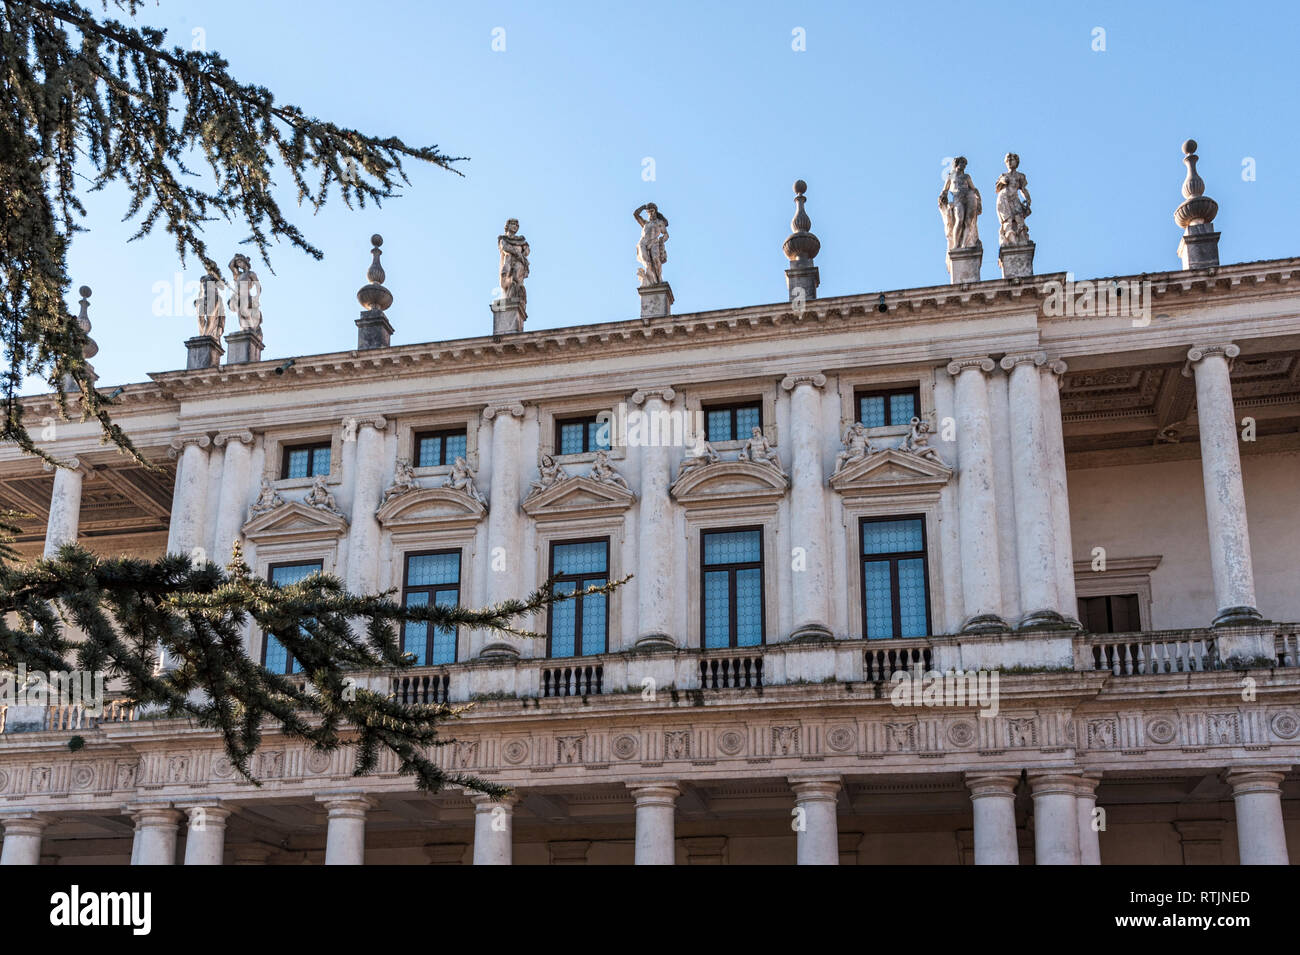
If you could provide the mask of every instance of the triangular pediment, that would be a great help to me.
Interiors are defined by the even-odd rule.
[[[397,528],[454,523],[479,522],[486,513],[486,508],[481,502],[462,491],[447,487],[437,487],[413,490],[394,496],[377,510],[376,517],[385,528]]]
[[[288,502],[269,511],[256,515],[245,524],[243,530],[245,537],[254,542],[278,539],[310,539],[324,537],[340,536],[347,532],[348,521],[340,515],[298,502]]]
[[[726,501],[763,502],[779,499],[786,493],[790,483],[785,475],[772,466],[748,461],[720,461],[694,467],[679,475],[670,490],[673,498],[684,505],[715,505]]]
[[[616,484],[600,482],[586,475],[565,478],[549,487],[531,494],[521,505],[525,513],[539,520],[600,515],[621,512],[629,508],[636,497],[631,491]]]
[[[945,484],[953,473],[952,469],[934,460],[897,449],[887,449],[874,452],[863,459],[849,464],[831,477],[830,484],[836,491],[861,493],[875,490],[896,490],[902,488],[932,488]]]

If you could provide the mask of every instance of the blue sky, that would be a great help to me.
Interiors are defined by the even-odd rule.
[[[545,4],[446,3],[323,0],[317,3],[159,0],[138,21],[168,29],[170,42],[190,46],[196,29],[237,75],[322,118],[467,157],[461,178],[429,166],[410,166],[411,185],[380,210],[349,211],[337,201],[295,219],[326,257],[319,263],[285,245],[272,252],[273,274],[259,261],[267,358],[355,348],[356,290],[363,284],[371,232],[383,233],[395,345],[490,333],[489,301],[497,281],[496,237],[507,217],[518,217],[532,248],[528,329],[620,320],[637,316],[634,207],[655,200],[671,222],[666,266],[679,313],[773,302],[786,298],[781,247],[794,211],[791,182],[806,178],[824,297],[946,283],[943,232],[935,204],[945,157],[963,154],[983,198],[984,278],[997,277],[994,184],[1007,151],[1019,152],[1032,196],[1038,272],[1069,270],[1082,277],[1178,268],[1173,210],[1180,201],[1182,140],[1196,137],[1208,194],[1218,201],[1224,263],[1295,255],[1296,179],[1284,171],[1297,155],[1294,62],[1300,16],[1295,5],[960,3]],[[158,283],[198,280],[197,261],[182,266],[165,231],[130,244],[124,193],[111,189],[85,197],[89,214],[68,255],[73,285],[90,284],[100,386],[144,380],[148,372],[182,368],[194,318],[154,314]],[[214,258],[226,263],[247,231],[215,222],[207,233]],[[492,50],[495,29],[504,29],[505,51]],[[1094,29],[1104,29],[1105,51],[1094,50]],[[807,49],[793,50],[795,29],[803,30]],[[645,158],[654,159],[654,181],[644,179]],[[1246,159],[1253,160],[1255,179],[1242,178]]]

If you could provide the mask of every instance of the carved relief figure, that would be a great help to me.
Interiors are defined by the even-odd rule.
[[[205,274],[199,278],[200,288],[199,296],[195,300],[198,322],[198,335],[220,338],[224,332],[225,322],[225,310],[220,295],[224,283],[221,278]]]
[[[707,441],[701,441],[695,449],[695,453],[688,453],[683,459],[679,467],[678,475],[679,479],[691,470],[711,464],[719,462],[720,457]]]
[[[531,482],[532,492],[541,492],[570,477],[567,473],[551,454],[542,453],[539,457],[538,466],[539,474],[538,479]]]
[[[501,302],[518,304],[522,309],[526,304],[526,295],[525,282],[529,274],[529,261],[530,247],[525,237],[518,235],[519,223],[517,219],[511,218],[505,224],[504,233],[497,238],[500,256],[500,287],[502,291]]]
[[[284,505],[285,501],[272,485],[269,479],[264,477],[261,482],[261,486],[259,496],[250,507],[250,517],[262,514]]]
[[[381,504],[386,503],[391,499],[407,492],[418,489],[413,467],[407,458],[398,458],[396,465],[393,484],[386,489],[381,500]]]
[[[841,471],[844,467],[862,460],[877,450],[871,443],[868,437],[868,429],[860,422],[853,422],[846,431],[843,437],[842,442],[844,448],[837,456],[835,467],[835,472]]]
[[[342,516],[331,493],[326,488],[324,475],[316,475],[304,502],[309,506]]]
[[[977,218],[982,211],[981,195],[966,171],[967,161],[965,157],[956,157],[953,161],[953,170],[946,180],[938,198],[938,205],[945,227],[949,250],[973,248],[979,245]]]
[[[626,489],[630,489],[626,480],[615,469],[609,461],[608,452],[602,450],[597,452],[590,476],[594,480],[600,483],[611,484]]]
[[[228,265],[232,274],[232,285],[233,291],[228,303],[232,311],[236,312],[242,330],[259,331],[262,323],[262,315],[259,302],[261,286],[256,273],[252,271],[250,261],[246,255],[239,253],[234,256]]]
[[[754,427],[750,437],[740,451],[737,460],[770,465],[779,471],[783,471],[780,459],[777,450],[766,440],[760,427]]]
[[[634,212],[634,218],[642,230],[637,246],[637,257],[641,266],[637,272],[641,288],[663,283],[662,269],[667,260],[665,243],[668,238],[668,221],[659,211],[655,203],[651,202],[638,207]],[[645,218],[640,214],[645,211]]]
[[[1023,245],[1030,240],[1025,220],[1030,213],[1030,196],[1025,175],[1018,171],[1019,157],[1014,153],[1008,153],[1004,160],[1007,170],[996,181],[996,209],[999,219],[999,241],[1002,246]]]
[[[486,503],[473,482],[474,473],[464,457],[456,457],[451,470],[443,486],[464,493],[480,503]]]
[[[936,449],[929,445],[928,435],[933,431],[928,422],[918,417],[913,417],[910,423],[912,428],[900,446],[900,450],[924,458],[928,458],[939,464],[944,464]]]

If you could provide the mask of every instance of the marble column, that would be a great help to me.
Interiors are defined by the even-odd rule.
[[[788,781],[795,794],[797,843],[797,865],[839,865],[839,854],[837,819],[837,798],[842,783],[838,776],[819,775],[791,776]]]
[[[826,381],[824,374],[792,374],[783,379],[781,387],[790,393],[790,423],[787,443],[792,447],[791,460],[790,524],[792,553],[780,558],[794,560],[794,550],[802,551],[804,570],[796,570],[792,593],[793,639],[826,639],[832,637],[829,621],[829,585],[830,565],[825,498],[826,484],[823,464],[821,391]]]
[[[1230,379],[1231,362],[1241,351],[1234,343],[1192,347],[1187,357],[1194,374],[1200,447],[1214,589],[1218,612],[1213,625],[1250,625],[1263,620],[1257,608],[1236,418]]]
[[[33,812],[20,811],[0,813],[0,826],[3,830],[3,842],[0,846],[0,865],[40,865],[43,832],[49,822],[48,818]]]
[[[513,809],[519,798],[513,795],[499,798],[478,793],[470,795],[475,807],[475,829],[473,851],[473,865],[512,865]]]
[[[382,496],[387,469],[385,432],[388,426],[388,420],[379,414],[356,417],[355,479],[347,558],[346,585],[352,593],[375,593],[378,589],[381,529],[375,514]],[[348,427],[350,421],[344,421],[344,428]]]
[[[1281,784],[1285,775],[1281,768],[1249,768],[1229,769],[1224,779],[1232,788],[1235,805],[1240,865],[1288,865],[1289,861],[1281,805]]]
[[[184,865],[223,865],[226,825],[232,810],[213,804],[188,806],[185,810],[188,817],[188,822],[184,858]]]
[[[367,812],[378,804],[374,798],[358,793],[319,794],[315,799],[327,809],[328,815],[325,865],[363,865],[365,852],[365,828]]]
[[[520,449],[524,406],[518,402],[489,405],[483,412],[483,417],[492,423],[491,477],[487,523],[487,601],[489,605],[520,597],[529,589],[522,584],[522,534],[520,516]],[[484,645],[488,635],[477,630],[472,636],[471,656],[519,656],[518,645],[500,641]]]
[[[206,513],[209,448],[212,440],[205,434],[191,434],[172,439],[169,454],[174,458],[179,458],[177,475],[174,490],[167,553],[190,555],[194,548],[203,546],[205,539],[204,529]]]
[[[247,505],[249,498],[251,453],[254,437],[251,431],[243,429],[219,433],[214,440],[214,446],[224,447],[221,476],[210,559],[222,567],[231,560],[233,544],[242,541],[242,529],[247,517]]]
[[[46,462],[45,469],[55,471],[43,555],[47,559],[56,555],[58,550],[63,544],[77,542],[83,481],[86,471],[77,457],[66,461],[67,467],[56,467]]]
[[[1019,865],[1019,853],[1015,813],[1015,791],[1020,775],[1009,773],[967,773],[966,782],[971,794],[974,823],[974,864],[979,865]]]
[[[1008,354],[1001,359],[1001,367],[1009,373],[1009,411],[1011,434],[1012,469],[1015,503],[1015,532],[1021,609],[1020,629],[1060,629],[1066,625],[1058,595],[1055,533],[1050,477],[1043,472],[1042,465],[1047,455],[1047,442],[1039,367],[1047,361],[1045,353]]]
[[[1080,865],[1079,818],[1076,797],[1080,776],[1077,772],[1048,771],[1032,773],[1028,776],[1034,803],[1034,826],[1035,860],[1037,865]]]
[[[674,606],[674,558],[677,542],[674,533],[674,515],[668,489],[671,483],[671,450],[668,443],[673,434],[669,404],[675,396],[673,388],[640,389],[631,396],[632,403],[641,407],[644,426],[640,429],[646,443],[640,448],[641,471],[638,510],[636,587],[637,591],[637,646],[674,646],[672,613]]]
[[[681,791],[675,782],[627,783],[635,801],[635,865],[675,865],[675,802]]]
[[[1079,833],[1080,865],[1100,865],[1099,834],[1100,830],[1094,825],[1094,813],[1096,809],[1096,790],[1101,778],[1101,772],[1086,772],[1077,780],[1076,791],[1076,807]]]
[[[1009,629],[1001,615],[1003,611],[997,523],[997,499],[993,470],[993,454],[986,375],[997,367],[989,357],[977,357],[951,361],[947,371],[956,378],[955,390],[956,433],[958,449],[958,505],[964,615],[963,633],[1001,632]]]
[[[1071,522],[1060,397],[1060,391],[1067,368],[1066,362],[1056,359],[1048,362],[1039,380],[1045,443],[1042,471],[1050,491],[1055,550],[1056,575],[1059,609],[1071,626],[1078,626]]]
[[[182,813],[167,804],[140,807],[131,811],[135,825],[131,865],[175,865],[179,823]]]

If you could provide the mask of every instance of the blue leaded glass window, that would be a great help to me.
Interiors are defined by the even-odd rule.
[[[753,646],[764,643],[764,607],[761,529],[741,529],[721,531],[704,531],[702,537],[702,640],[704,649]]]
[[[467,457],[467,439],[465,430],[444,431],[420,433],[416,438],[415,466],[422,467],[449,465],[453,464],[457,457]]]
[[[559,420],[556,425],[556,446],[558,454],[573,454],[610,449],[610,423],[600,421],[597,416],[580,418]]]
[[[887,638],[928,636],[930,632],[925,528],[923,518],[918,516],[883,519],[863,519],[861,526],[862,579],[865,636],[869,638]]]
[[[744,440],[750,438],[753,428],[761,426],[761,402],[747,402],[745,403],[710,407],[705,410],[706,440],[714,443],[735,440]]]
[[[551,605],[549,617],[549,656],[554,657],[586,656],[606,653],[608,621],[608,600],[605,594],[583,595]],[[609,542],[607,538],[588,541],[556,542],[551,545],[551,574],[554,579],[553,592],[559,594],[571,594],[608,583]]]
[[[460,550],[450,550],[437,552],[408,554],[406,558],[404,601],[406,606],[428,606],[431,600],[435,606],[455,607],[459,602],[460,574]],[[403,651],[414,655],[418,665],[437,665],[455,662],[457,634],[456,628],[433,627],[432,640],[429,633],[431,625],[425,622],[408,622],[403,625],[402,642]]]
[[[271,672],[282,674],[302,672],[301,664],[297,660],[293,660],[287,649],[280,640],[271,634],[266,634],[263,650],[263,666]],[[287,586],[300,582],[313,574],[321,571],[323,564],[319,561],[291,564],[272,565],[269,572],[269,582],[278,586]]]
[[[858,420],[868,428],[910,424],[911,418],[919,415],[919,390],[914,388],[872,392],[859,392],[857,396]]]
[[[285,446],[282,468],[282,479],[322,476],[328,476],[330,472],[331,456],[331,446],[328,442],[310,445],[292,446]]]

